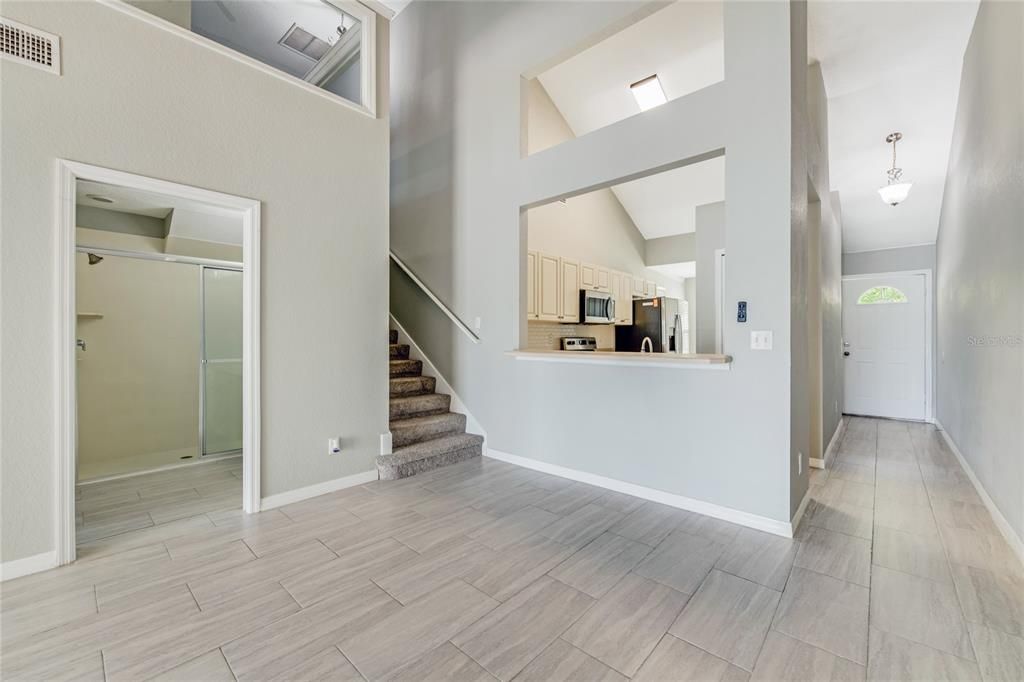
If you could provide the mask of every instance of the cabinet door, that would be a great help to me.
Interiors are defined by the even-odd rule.
[[[607,293],[611,293],[610,271],[608,269],[599,267],[597,270],[597,283],[596,290]]]
[[[610,274],[610,284],[611,292],[615,305],[615,323],[619,324],[619,319],[622,313],[621,307],[622,303],[622,289],[623,277],[621,273],[612,271]]]
[[[539,252],[538,257],[538,319],[554,321],[559,321],[560,299],[559,283],[560,265],[560,258]]]
[[[616,324],[623,325],[632,325],[633,321],[633,309],[632,305],[633,295],[633,277],[623,272],[621,286],[621,297],[616,300]]]
[[[597,290],[598,286],[598,267],[594,265],[586,263],[582,263],[580,269],[580,286],[585,289],[592,290]]]
[[[638,277],[634,276],[632,280],[632,291],[633,295],[637,297],[641,297],[645,296],[645,281],[643,277]]]
[[[656,296],[657,290],[656,282],[649,280],[645,280],[645,290],[644,295],[649,298]]]
[[[578,261],[560,258],[561,268],[561,292],[560,296],[561,304],[559,319],[564,322],[578,322],[579,318],[580,288],[580,265]]]
[[[537,304],[537,263],[538,253],[529,250],[527,257],[527,319],[538,319]]]

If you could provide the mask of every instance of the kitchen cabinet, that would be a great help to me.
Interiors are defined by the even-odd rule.
[[[580,275],[581,267],[578,261],[562,258],[560,262],[560,292],[561,308],[559,312],[559,321],[566,322],[578,322],[579,318],[580,292]]]
[[[527,319],[539,319],[537,307],[537,275],[538,271],[537,266],[538,254],[534,251],[528,251],[527,258]]]
[[[615,302],[616,319],[615,325],[628,325],[632,324],[632,276],[625,273],[611,271],[610,275],[611,289]]]
[[[597,265],[586,263],[582,263],[580,267],[580,286],[585,289],[602,292],[611,293],[610,269],[605,268]]]
[[[538,285],[538,315],[537,319],[559,322],[562,299],[560,283],[561,267],[561,258],[543,253],[538,253],[537,267],[538,271],[537,281]]]
[[[632,292],[633,296],[638,297],[645,297],[645,281],[643,277],[636,277],[634,276],[632,280]]]
[[[654,298],[657,294],[657,287],[656,283],[652,280],[646,280],[644,290],[644,296],[648,298]]]

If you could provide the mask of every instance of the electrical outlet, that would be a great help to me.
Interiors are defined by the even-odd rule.
[[[341,450],[341,437],[333,437],[328,439],[328,453],[332,455],[340,454]]]

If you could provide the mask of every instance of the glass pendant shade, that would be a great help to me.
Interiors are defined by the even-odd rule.
[[[889,184],[878,189],[878,193],[884,202],[893,206],[897,205],[906,199],[912,186],[912,183],[897,183],[893,184]]]

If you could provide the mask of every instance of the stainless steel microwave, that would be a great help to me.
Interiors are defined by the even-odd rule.
[[[615,315],[615,302],[612,294],[583,289],[580,291],[579,322],[586,324],[614,324],[616,320]]]

